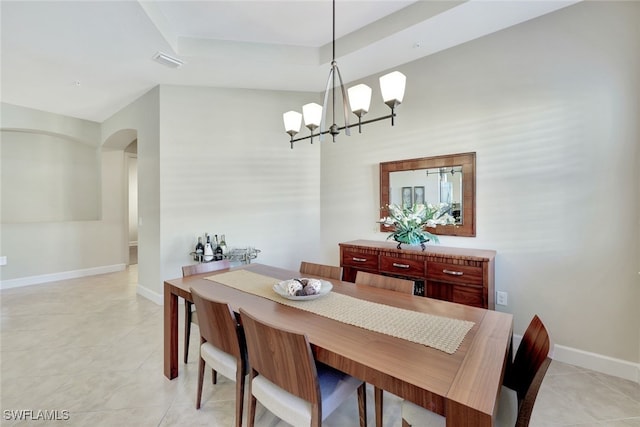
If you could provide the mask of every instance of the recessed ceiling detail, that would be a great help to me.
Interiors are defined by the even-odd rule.
[[[2,1],[0,19],[2,102],[99,122],[103,121],[158,84],[322,92],[331,55],[332,35],[326,24],[331,17],[325,1],[278,0],[160,1],[113,1],[75,2],[52,0],[41,2]],[[337,59],[345,73],[344,84],[394,68],[406,63],[571,5],[580,0],[456,1],[371,0],[336,0],[336,23]],[[189,63],[178,72],[168,67],[159,67],[150,59],[154,52],[162,52],[174,67],[180,65],[173,60]],[[76,80],[84,82],[80,92],[75,85],[59,84]],[[420,49],[413,47],[419,41]]]

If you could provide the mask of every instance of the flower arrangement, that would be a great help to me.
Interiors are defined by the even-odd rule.
[[[423,250],[425,249],[425,243],[430,240],[437,243],[439,242],[438,237],[424,229],[426,227],[434,228],[438,225],[442,225],[455,224],[455,220],[448,212],[450,206],[445,203],[441,203],[437,205],[427,204],[416,204],[411,207],[401,207],[395,204],[388,205],[389,216],[383,218],[378,222],[388,227],[392,226],[396,228],[386,239],[393,238],[398,244],[398,250],[402,243],[414,245],[420,244]]]

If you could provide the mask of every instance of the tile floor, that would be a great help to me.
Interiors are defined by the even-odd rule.
[[[207,372],[203,396],[203,407],[198,412],[194,405],[197,376],[197,339],[192,339],[189,364],[180,364],[179,378],[169,382],[162,374],[162,308],[136,294],[137,268],[133,266],[121,272],[1,291],[1,319],[0,356],[1,372],[0,405],[2,409],[0,425],[75,426],[233,426],[234,384],[221,378],[217,386],[212,386]],[[542,386],[532,418],[531,426],[602,426],[613,427],[640,426],[640,385],[558,362],[553,362]],[[355,395],[325,421],[325,426],[357,426],[357,403]],[[401,426],[399,400],[390,395],[385,395],[385,427]],[[11,419],[14,411],[33,410],[31,418],[44,417],[37,410],[59,411],[47,413],[67,420],[52,421]],[[281,427],[286,425],[259,407],[257,426]],[[368,389],[369,425],[374,426],[372,389]],[[197,337],[197,326],[192,333]]]

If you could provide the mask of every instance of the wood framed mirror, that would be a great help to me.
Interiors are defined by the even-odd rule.
[[[396,204],[403,206],[410,206],[415,203],[435,204],[440,203],[447,203],[449,212],[456,220],[456,225],[439,225],[434,229],[429,227],[428,231],[440,235],[447,235],[475,237],[475,152],[455,154],[403,160],[380,163],[380,193],[381,217],[388,216],[388,204]],[[393,231],[393,227],[388,227],[381,224],[380,231],[385,232]]]

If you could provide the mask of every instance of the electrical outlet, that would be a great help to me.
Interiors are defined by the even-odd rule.
[[[0,266],[6,265],[7,263],[7,257],[5,256],[0,256]]]
[[[498,305],[507,306],[508,304],[508,296],[507,292],[503,291],[496,291],[496,304]]]

